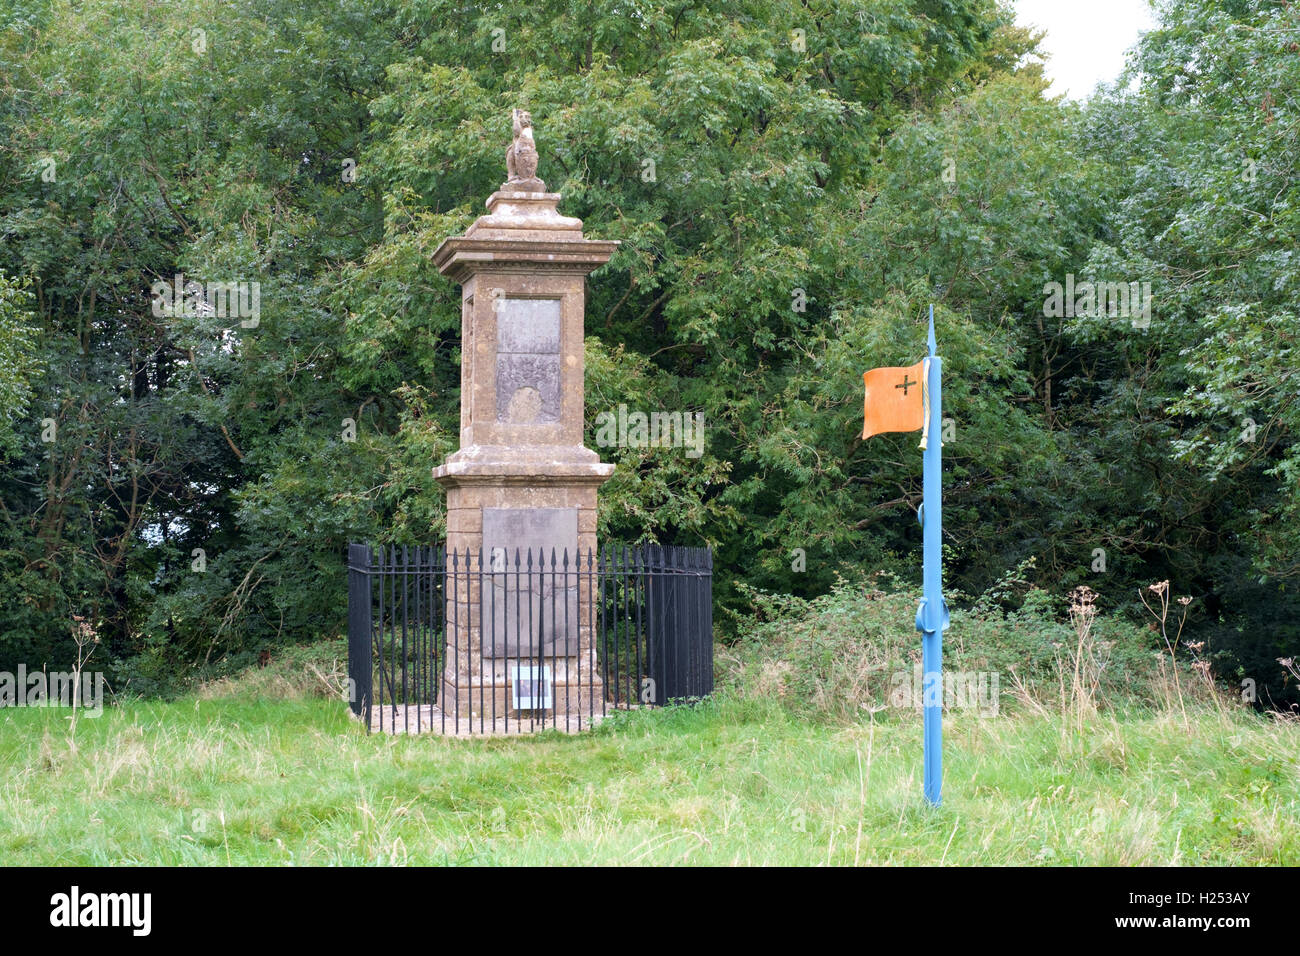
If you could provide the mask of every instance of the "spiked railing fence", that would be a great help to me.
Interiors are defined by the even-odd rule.
[[[393,732],[514,733],[553,728],[578,731],[609,712],[703,698],[713,691],[711,557],[709,549],[646,545],[577,552],[541,551],[447,552],[443,547],[372,547],[355,543],[349,547],[349,672],[352,710],[370,729]]]

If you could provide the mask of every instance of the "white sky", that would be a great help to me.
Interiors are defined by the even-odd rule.
[[[1064,93],[1073,99],[1083,99],[1092,92],[1098,82],[1114,82],[1124,65],[1126,50],[1135,44],[1141,31],[1153,27],[1155,22],[1146,0],[1014,0],[1018,23],[1033,25],[1048,31],[1041,47],[1048,56],[1044,73],[1052,83],[1051,95]]]

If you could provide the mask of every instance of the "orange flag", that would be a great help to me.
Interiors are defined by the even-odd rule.
[[[863,376],[865,388],[863,439],[885,432],[904,432],[921,430],[925,423],[922,389],[925,373],[925,360],[910,367],[884,367],[865,372]]]

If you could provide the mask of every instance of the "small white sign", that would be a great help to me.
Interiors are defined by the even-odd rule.
[[[512,705],[515,710],[548,710],[552,708],[552,689],[551,670],[548,666],[525,665],[511,665],[511,683]]]

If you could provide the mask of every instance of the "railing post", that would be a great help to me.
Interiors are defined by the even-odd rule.
[[[373,687],[373,633],[372,584],[373,556],[369,545],[349,544],[348,557],[349,603],[348,626],[348,652],[349,706],[353,714],[364,719],[369,733]]]

